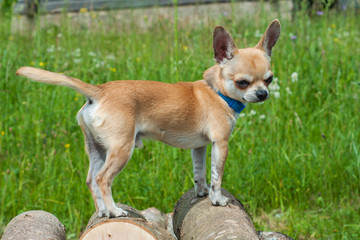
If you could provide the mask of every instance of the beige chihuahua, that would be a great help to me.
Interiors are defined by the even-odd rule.
[[[204,73],[204,80],[193,82],[181,82],[173,84],[150,81],[115,81],[95,86],[68,76],[30,67],[21,67],[16,74],[44,83],[67,86],[86,96],[87,101],[77,115],[78,122],[85,136],[85,146],[90,159],[90,166],[86,182],[92,194],[96,208],[100,216],[116,217],[127,216],[127,212],[116,206],[112,197],[111,186],[114,178],[125,166],[131,157],[135,147],[141,147],[143,138],[158,140],[177,148],[192,149],[192,153],[195,189],[197,196],[204,196],[208,194],[213,205],[226,206],[228,202],[227,198],[220,193],[225,161],[228,153],[228,141],[239,113],[249,101],[253,103],[266,100],[269,95],[268,86],[271,82],[273,77],[270,67],[270,58],[272,50],[280,34],[280,24],[278,20],[274,20],[270,24],[258,44],[253,48],[237,49],[229,33],[221,26],[216,27],[213,34],[213,46],[216,64]],[[211,156],[211,183],[209,189],[206,180],[206,148],[209,143],[212,143]]]

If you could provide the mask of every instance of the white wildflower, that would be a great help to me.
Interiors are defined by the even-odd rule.
[[[297,82],[298,80],[298,73],[297,72],[293,72],[291,75],[291,81],[293,82]]]
[[[96,55],[96,53],[91,51],[87,54],[89,54],[89,56],[95,57]]]
[[[112,54],[108,55],[107,54],[106,59],[112,60],[116,60],[116,57]]]
[[[256,30],[254,36],[257,38],[261,38],[263,34],[259,31],[261,30]]]
[[[343,37],[349,37],[350,35],[350,33],[346,31],[343,32]]]
[[[263,120],[267,117],[263,114],[259,116],[260,121],[261,120]]]
[[[52,45],[48,48],[47,49],[48,54],[49,53],[53,53],[55,51],[55,47],[56,46]]]
[[[288,86],[286,89],[286,90],[289,95],[293,94],[292,93],[292,92]]]
[[[275,98],[279,98],[280,96],[280,87],[278,83],[277,82],[278,79],[276,77],[274,81],[270,86],[269,84],[269,89],[271,92],[271,94],[273,94]]]
[[[105,63],[104,61],[97,61],[96,65],[95,63],[95,68],[97,68],[104,67]]]
[[[241,118],[245,117],[247,115],[244,113],[240,113],[239,116]]]
[[[249,115],[252,116],[252,115],[256,115],[256,111],[255,110],[251,110]]]
[[[78,48],[74,50],[76,51],[73,52],[73,56],[78,57],[80,57],[81,53],[81,49]]]
[[[269,85],[269,89],[272,91],[279,91],[280,89],[280,87],[277,82],[273,82],[275,83]]]

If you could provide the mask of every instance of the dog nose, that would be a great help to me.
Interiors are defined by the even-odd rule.
[[[267,91],[263,90],[258,90],[257,92],[256,90],[256,95],[259,99],[259,100],[263,101],[261,100],[265,100],[268,94]]]

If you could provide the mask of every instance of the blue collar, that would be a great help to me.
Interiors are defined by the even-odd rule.
[[[217,92],[221,98],[225,100],[228,104],[230,108],[232,108],[235,112],[240,113],[246,106],[241,102],[237,100],[236,100],[224,95],[219,91],[217,91]]]

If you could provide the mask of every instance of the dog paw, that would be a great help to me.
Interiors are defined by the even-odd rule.
[[[129,213],[126,211],[120,208],[115,208],[108,211],[104,210],[98,212],[98,216],[101,218],[106,217],[111,218],[120,217],[124,217],[129,216]]]
[[[215,199],[213,199],[211,200],[212,204],[212,205],[217,206],[226,206],[228,203],[229,199],[227,197],[223,196],[220,197]]]
[[[129,216],[129,213],[126,211],[120,208],[115,208],[110,210],[109,211],[109,218],[121,217],[125,217]]]
[[[99,219],[100,218],[107,217],[108,214],[104,211],[99,211],[98,214]]]
[[[210,198],[212,205],[217,206],[226,206],[228,203],[229,202],[229,198],[226,197],[220,194],[211,194],[211,191],[210,193]]]
[[[207,186],[206,185],[200,188],[195,187],[195,191],[197,196],[199,197],[203,197],[208,195],[209,194],[209,190]]]
[[[105,205],[100,205],[100,208],[98,210],[98,217],[102,218],[104,217],[108,217],[109,215],[107,209],[106,210]]]

